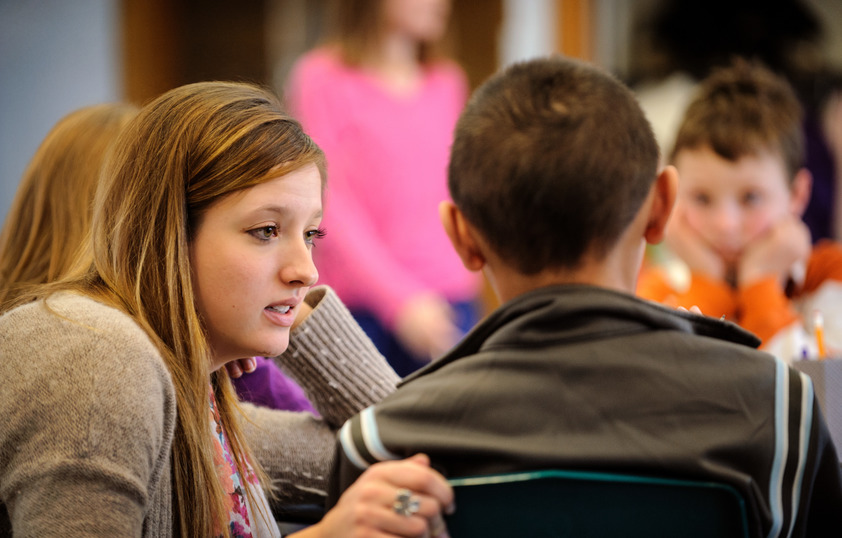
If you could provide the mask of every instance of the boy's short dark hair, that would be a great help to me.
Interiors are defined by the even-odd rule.
[[[722,158],[734,162],[745,156],[755,155],[762,151],[770,151],[780,156],[786,168],[788,179],[793,179],[804,162],[803,110],[797,96],[788,82],[759,63],[737,58],[730,66],[716,69],[701,83],[682,120],[671,155],[672,161],[683,149],[695,149],[707,146]]]
[[[527,276],[548,269],[576,269],[585,255],[604,256],[636,215],[656,176],[659,152],[651,128],[631,91],[614,77],[590,64],[557,56],[517,63],[492,77],[475,92],[457,124],[449,169],[449,188],[455,204],[501,258]]]

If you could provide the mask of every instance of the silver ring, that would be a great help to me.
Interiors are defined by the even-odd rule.
[[[411,491],[402,487],[397,492],[395,500],[393,504],[393,510],[398,514],[408,517],[413,515],[419,511],[420,507],[420,501],[417,496],[413,495]]]

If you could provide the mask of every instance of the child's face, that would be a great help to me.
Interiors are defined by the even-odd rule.
[[[678,202],[688,225],[728,264],[734,264],[748,245],[785,216],[799,214],[799,206],[790,188],[784,164],[781,158],[768,152],[745,156],[734,162],[725,160],[706,146],[701,148],[681,150],[674,161],[679,174]]]
[[[229,361],[250,356],[276,356],[288,347],[290,328],[296,315],[297,307],[319,276],[311,258],[313,241],[318,235],[322,214],[321,177],[315,164],[303,168],[225,197],[212,204],[203,217],[191,245],[191,261],[198,309],[206,328],[213,357],[212,370],[217,369]]]

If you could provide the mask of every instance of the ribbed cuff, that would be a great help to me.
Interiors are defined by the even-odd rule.
[[[362,330],[333,290],[326,286],[320,286],[311,290],[305,299],[314,309],[305,321],[291,333],[289,349],[276,359],[285,371],[298,382],[318,411],[329,422],[338,426],[352,415],[393,392],[399,378]]]

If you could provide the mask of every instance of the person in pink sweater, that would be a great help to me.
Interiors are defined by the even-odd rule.
[[[302,56],[292,70],[286,94],[288,107],[327,154],[330,182],[325,205],[330,208],[325,223],[327,236],[316,251],[322,282],[333,287],[399,375],[404,376],[448,350],[477,320],[478,279],[462,267],[439,223],[437,206],[447,198],[446,170],[453,129],[468,95],[466,76],[455,63],[434,55],[431,48],[443,36],[450,11],[450,0],[357,0],[336,2],[336,39]]]

